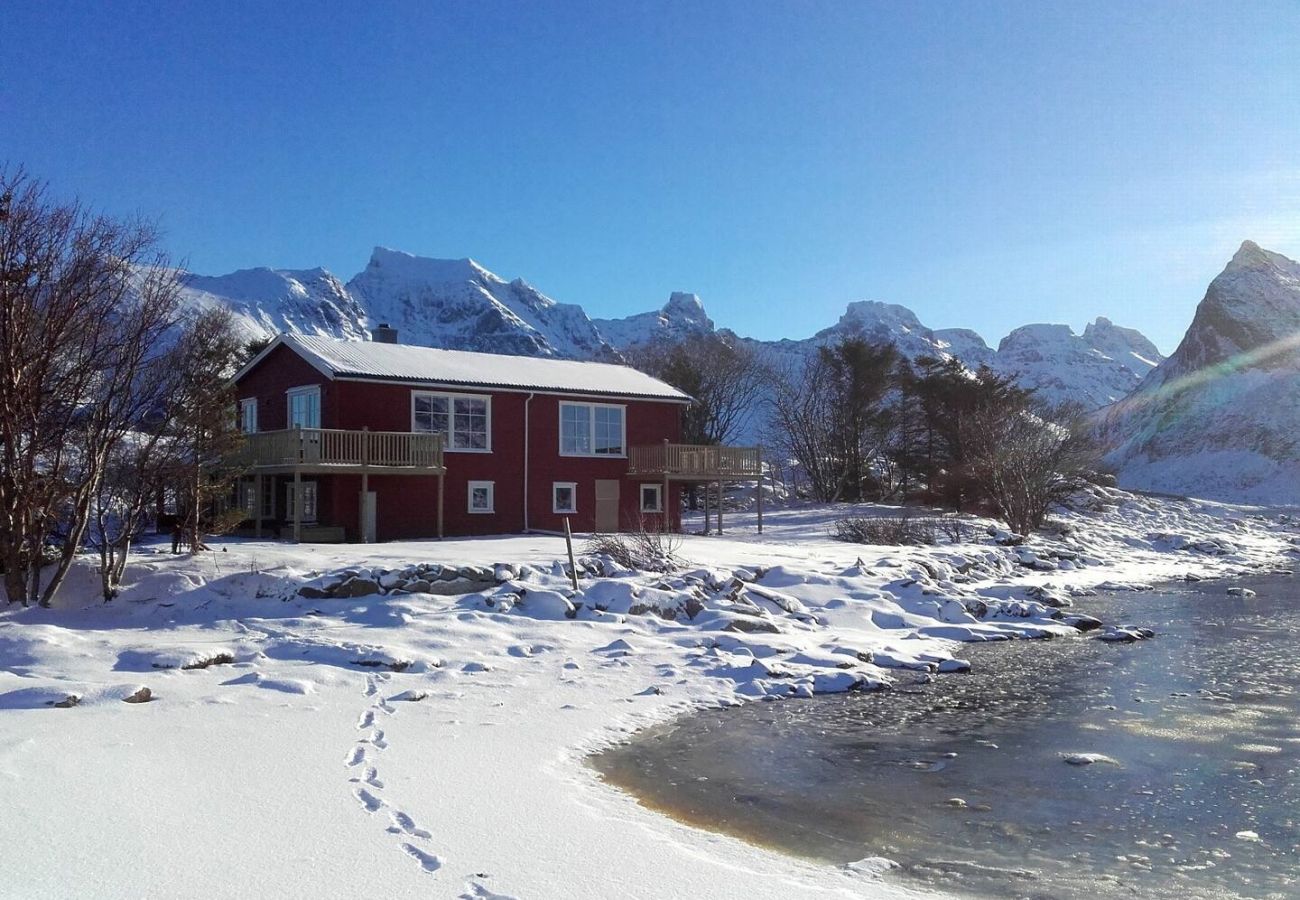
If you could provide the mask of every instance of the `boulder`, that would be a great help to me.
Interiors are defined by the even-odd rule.
[[[355,576],[344,582],[333,592],[333,596],[339,598],[354,598],[377,594],[381,592],[380,582],[368,577]]]

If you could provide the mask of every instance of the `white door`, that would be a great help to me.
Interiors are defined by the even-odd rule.
[[[361,516],[362,528],[361,541],[367,543],[372,543],[376,541],[376,492],[368,491],[361,494]]]

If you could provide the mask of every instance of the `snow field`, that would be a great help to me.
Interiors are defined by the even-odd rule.
[[[107,607],[95,602],[93,578],[79,572],[54,610],[0,610],[0,807],[24,834],[24,852],[0,860],[0,897],[242,896],[699,897],[905,897],[908,890],[879,880],[882,864],[837,868],[795,859],[675,823],[601,783],[581,761],[588,753],[700,706],[874,686],[963,668],[958,641],[1077,634],[1068,617],[1086,613],[1089,590],[1179,577],[1229,575],[1294,559],[1296,524],[1247,509],[1151,499],[1102,489],[1065,517],[1071,535],[1007,548],[991,542],[920,548],[863,547],[830,541],[826,526],[838,511],[821,508],[775,510],[760,538],[736,515],[732,537],[687,537],[682,552],[692,565],[674,577],[639,572],[585,582],[573,598],[552,563],[564,556],[561,540],[539,536],[374,545],[304,546],[235,540],[194,559],[144,551],[122,596]],[[297,587],[343,568],[389,570],[427,561],[530,569],[522,576],[467,596],[379,594],[343,600],[302,598]],[[151,689],[149,702],[121,703],[142,686]]]

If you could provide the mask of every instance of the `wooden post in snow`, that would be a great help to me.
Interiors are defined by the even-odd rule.
[[[717,510],[717,531],[720,536],[723,532],[723,483],[720,478],[717,482],[718,499]]]
[[[759,534],[763,534],[763,472],[762,447],[760,444],[757,449],[758,465],[758,473],[756,495],[757,529]]]
[[[575,592],[579,591],[579,585],[575,558],[573,548],[572,537],[569,518],[567,516],[563,518],[564,526],[564,532],[569,563],[571,582]]]
[[[253,514],[255,523],[255,537],[258,539],[262,538],[262,508],[263,486],[263,476],[259,473],[254,476],[255,497]]]

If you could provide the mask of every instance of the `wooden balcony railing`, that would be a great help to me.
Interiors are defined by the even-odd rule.
[[[665,444],[629,448],[629,473],[634,474],[663,476],[685,480],[737,479],[750,480],[759,478],[762,472],[762,456],[760,447],[736,447],[716,445]]]
[[[443,468],[443,435],[434,433],[390,432],[381,431],[300,428],[247,434],[241,453],[241,459],[245,465],[256,468],[348,468],[381,467],[431,470],[435,473]]]

